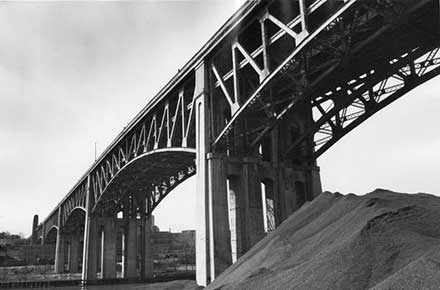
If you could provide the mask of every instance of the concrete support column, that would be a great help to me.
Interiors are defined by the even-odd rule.
[[[32,245],[36,245],[38,240],[38,218],[39,220],[38,215],[34,215],[32,228],[32,232],[31,243]]]
[[[315,166],[311,166],[310,168],[283,168],[280,171],[280,186],[281,184],[280,192],[284,210],[283,220],[285,219],[299,208],[300,208],[305,201],[310,201],[322,193],[321,183],[320,179],[319,168]]]
[[[246,252],[248,250],[265,236],[264,225],[262,194],[261,193],[261,182],[259,177],[257,164],[248,158],[245,158],[243,166],[243,170],[241,178],[242,182],[243,206],[243,215],[245,226],[241,229],[245,231],[247,244],[244,246]]]
[[[310,181],[309,179],[310,189],[311,194],[310,198],[313,199],[320,195],[322,192],[322,187],[320,175],[320,170],[318,166],[314,167],[310,170]]]
[[[196,166],[197,170],[196,181],[196,218],[197,222],[196,227],[196,281],[199,286],[207,286],[210,280],[208,276],[209,271],[209,233],[208,204],[208,174],[207,156],[209,145],[209,117],[207,89],[208,85],[208,69],[205,63],[201,63],[196,69],[196,76],[194,96],[196,96],[195,104],[196,148]]]
[[[196,97],[195,102],[196,148],[197,186],[197,198],[196,211],[197,215],[196,236],[196,280],[198,285],[205,286],[232,263],[231,245],[228,214],[228,195],[226,185],[226,170],[224,162],[221,157],[209,154],[211,126],[208,94],[209,90],[208,73],[208,69],[205,63],[201,63],[196,69],[195,86],[194,96]]]
[[[310,201],[322,192],[319,173],[319,169],[311,158],[314,151],[314,143],[313,136],[304,140],[299,144],[297,149],[279,160],[278,165],[279,170],[278,183],[282,213],[280,219],[284,220],[301,206],[306,201]],[[273,149],[277,152],[273,152],[273,156],[280,156],[297,141],[297,139],[313,125],[313,117],[311,103],[304,103],[300,105],[280,122],[278,128],[278,138],[273,138]]]
[[[264,225],[264,214],[261,187],[261,177],[259,172],[258,159],[249,157],[241,160],[240,165],[234,169],[228,179],[229,187],[231,227],[232,243],[233,247],[232,251],[235,251],[238,258],[249,250],[254,245],[265,236]]]
[[[65,249],[65,235],[63,235],[60,231],[60,229],[58,229],[56,244],[55,259],[55,273],[64,273],[64,267],[65,259],[64,261]]]
[[[210,242],[210,270],[211,280],[212,280],[232,264],[231,241],[228,214],[228,199],[226,175],[226,169],[223,158],[212,154],[208,154],[209,186],[209,198]]]
[[[86,206],[86,210],[84,230],[83,255],[82,275],[82,279],[83,283],[90,281],[96,280],[97,276],[97,266],[98,258],[97,247],[99,235],[97,225],[97,219],[91,213],[91,192],[90,175],[87,179]]]
[[[55,254],[55,262],[54,269],[55,273],[63,273],[64,271],[64,254],[65,238],[63,234],[61,232],[61,228],[62,226],[61,223],[62,207],[61,205],[58,209],[58,213],[57,224],[58,228],[57,229],[57,236]]]
[[[293,170],[290,168],[281,168],[279,178],[280,186],[281,196],[283,211],[283,221],[294,212],[297,208],[297,198],[295,188],[295,183],[296,179],[295,179]]]
[[[89,218],[88,226],[85,230],[84,246],[83,261],[83,280],[88,281],[97,280],[98,258],[99,250],[98,252],[99,244],[99,240],[98,223],[96,217]]]
[[[41,238],[41,245],[44,245],[45,243],[45,235],[46,237],[45,230],[45,225],[43,222],[42,227],[41,233],[42,231]]]
[[[97,279],[98,254],[99,234],[98,229],[97,218],[93,217],[86,213],[86,223],[84,233],[84,241],[83,258],[82,281],[92,281]]]
[[[144,249],[143,274],[142,272],[144,280],[145,279],[149,279],[153,278],[153,262],[152,241],[152,226],[153,228],[152,220],[151,216],[147,216],[143,225],[143,232],[144,238],[143,236],[144,246],[143,244]]]
[[[128,279],[134,279],[138,277],[137,272],[137,219],[133,217],[128,220],[125,238],[126,254],[126,269],[124,273]]]
[[[229,188],[228,186],[229,194],[229,215],[230,221],[231,243],[232,261],[233,263],[243,254],[242,249],[243,240],[242,233],[242,217],[241,219],[242,210],[240,204],[241,204],[240,187],[240,179],[235,176],[231,176],[228,179]]]
[[[287,211],[288,213],[288,211],[286,203],[286,195],[285,191],[286,189],[286,185],[284,181],[284,169],[282,168],[277,168],[276,171],[276,175],[274,178],[274,186],[276,182],[276,186],[278,201],[279,206],[278,208],[279,214],[278,212],[279,218],[279,223],[282,223],[288,216]]]
[[[116,279],[116,237],[117,233],[116,228],[116,222],[114,218],[104,218],[103,236],[103,250],[102,277],[104,279]]]
[[[283,187],[280,183],[280,165],[279,138],[280,140],[279,128],[280,127],[276,126],[271,133],[270,139],[271,141],[271,157],[273,166],[272,177],[273,184],[272,185],[273,196],[275,216],[275,223],[277,227],[286,217],[285,211],[282,204],[283,202],[282,197],[282,193]]]
[[[69,259],[69,264],[68,262],[69,268],[69,272],[72,273],[77,273],[79,270],[79,237],[76,233],[71,236],[70,242]]]
[[[119,227],[118,233],[121,237],[121,254],[122,252],[121,259],[121,277],[126,277],[126,247],[125,242],[126,242],[125,238],[126,234],[125,225],[121,226],[119,224],[118,229]]]

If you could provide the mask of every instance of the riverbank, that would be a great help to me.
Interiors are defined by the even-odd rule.
[[[62,290],[195,290],[202,289],[196,285],[195,281],[187,280],[180,280],[178,281],[173,281],[167,282],[146,284],[146,283],[127,284],[107,285],[94,285],[82,286],[78,285],[74,286],[52,287],[48,288],[37,288],[39,289]],[[17,290],[26,290],[30,288],[14,288]]]

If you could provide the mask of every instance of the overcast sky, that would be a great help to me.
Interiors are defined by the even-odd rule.
[[[224,0],[170,1],[157,0],[145,2],[0,2],[0,231],[30,234],[33,214],[39,214],[41,221],[72,187],[94,160],[94,142],[98,143],[98,152],[102,151],[122,129],[207,40],[239,6],[241,1]],[[330,149],[318,162],[321,167],[323,188],[327,190],[362,194],[380,187],[406,192],[421,192],[440,193],[440,143],[439,124],[440,100],[439,96],[440,78],[419,88],[379,113]],[[194,180],[190,179],[173,192],[155,211],[156,221],[162,230],[194,228]]]

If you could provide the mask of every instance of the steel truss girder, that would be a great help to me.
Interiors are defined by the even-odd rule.
[[[262,139],[283,117],[294,109],[297,104],[313,99],[317,87],[322,87],[321,83],[339,67],[345,67],[351,60],[353,55],[358,54],[388,31],[397,26],[410,25],[407,17],[431,1],[391,1],[387,2],[358,0],[360,1],[348,1],[327,19],[324,23],[309,34],[298,46],[294,47],[288,57],[259,84],[237,111],[213,142],[213,146],[218,150],[233,150],[230,145],[242,138],[241,144],[248,144],[247,150],[252,152]],[[252,119],[253,127],[240,130],[240,123],[261,111],[266,111],[270,108],[270,113],[266,119],[260,117]],[[271,90],[277,86],[285,86],[285,90],[279,89],[277,98],[272,98]],[[312,60],[321,55],[326,57],[319,62]],[[437,35],[430,34],[430,41],[439,39]],[[355,103],[352,106],[360,106],[363,104]],[[323,132],[329,128],[322,128]],[[377,21],[378,17],[382,22]]]
[[[335,94],[335,90],[326,95],[315,98],[312,103],[315,112],[313,126],[303,134],[284,152],[284,156],[293,155],[302,147],[302,141],[315,135],[315,151],[313,155],[314,160],[321,155],[340,139],[367,119],[383,108],[404,95],[411,90],[436,76],[440,73],[440,55],[438,46],[428,51],[417,49],[404,55],[399,59],[392,59],[387,70],[383,71],[374,71],[360,75]],[[322,103],[330,103],[330,106],[324,109]],[[336,98],[345,100],[344,102],[336,101]]]
[[[239,120],[247,118],[245,113],[260,109],[264,106],[257,104],[270,104],[266,108],[274,109],[269,100],[260,100],[270,95],[270,86],[281,79],[286,79],[285,82],[293,82],[296,86],[300,85],[305,86],[303,77],[305,67],[302,62],[304,56],[303,52],[306,45],[312,42],[319,34],[323,34],[333,29],[340,21],[341,15],[359,1],[352,0],[348,2],[333,14],[330,14],[328,19],[301,41],[294,46],[286,57],[276,69],[272,70],[268,76],[258,84],[255,85],[256,89],[251,92],[249,96],[245,96],[247,100],[243,103],[227,124],[213,142],[213,147],[225,147],[225,143],[229,143],[230,135],[235,126],[237,126]],[[269,115],[273,116],[267,120],[265,124],[261,124],[261,128],[267,128],[264,132],[269,132],[268,124],[276,122],[277,119],[281,118],[284,113],[275,112],[271,111]],[[322,41],[310,49],[312,52],[317,50],[324,51],[327,47],[322,48]],[[311,7],[319,8],[325,1],[317,1],[309,7],[309,13],[313,12]],[[300,88],[297,95],[292,97],[292,99],[298,99],[303,92],[303,88]],[[338,60],[332,61],[325,62],[326,68],[332,65]],[[297,24],[300,20],[300,14],[291,23]],[[280,32],[269,38],[272,39],[278,39],[276,36],[284,32]],[[293,69],[291,68],[296,68],[296,75],[292,75]],[[337,39],[342,39],[341,35],[336,34]],[[224,80],[227,80],[229,73],[224,76]],[[272,59],[277,57],[272,55]]]
[[[147,209],[147,213],[151,213],[162,200],[175,188],[190,177],[195,175],[196,171],[195,164],[187,168],[168,178],[164,179],[160,182],[151,185],[150,191],[148,191],[149,194],[147,195],[148,203],[149,207]]]

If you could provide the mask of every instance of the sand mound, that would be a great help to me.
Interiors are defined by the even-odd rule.
[[[346,195],[326,193],[304,206],[290,217],[272,233],[261,241],[213,282],[207,289],[226,289],[255,290],[259,289],[332,290],[393,290],[440,289],[440,198],[426,194],[407,195],[379,189],[365,196]]]

